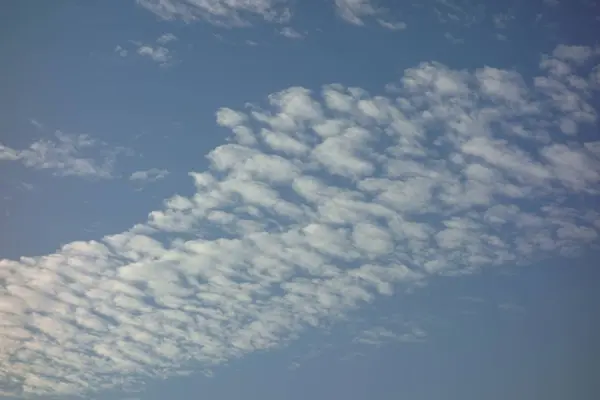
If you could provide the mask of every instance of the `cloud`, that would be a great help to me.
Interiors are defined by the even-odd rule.
[[[400,30],[404,30],[407,28],[407,24],[404,22],[394,22],[388,21],[381,19],[377,19],[378,23],[383,27],[389,30],[395,31]]]
[[[181,19],[187,22],[201,19],[220,26],[248,26],[252,18],[260,18],[269,22],[281,23],[289,20],[291,16],[286,0],[214,0],[210,1],[194,0],[136,0],[137,4],[161,18],[166,20]]]
[[[292,39],[301,39],[305,37],[300,33],[294,29],[290,27],[284,27],[278,32],[283,36]]]
[[[169,171],[162,169],[153,168],[148,170],[138,171],[132,173],[129,178],[132,181],[142,183],[154,182],[163,179],[169,175]]]
[[[129,53],[129,51],[119,45],[117,45],[114,50],[114,52],[118,54],[121,57],[127,57],[127,56]]]
[[[347,22],[354,25],[359,26],[365,25],[365,20],[370,18],[376,18],[377,23],[382,27],[386,29],[395,31],[399,30],[403,30],[407,28],[407,24],[399,21],[392,21],[387,18],[377,18],[385,15],[383,14],[390,14],[390,10],[383,7],[379,6],[377,0],[333,0],[333,4],[337,15]]]
[[[137,50],[137,54],[147,57],[156,62],[162,65],[167,65],[172,59],[169,49],[164,47],[160,46],[153,47],[148,45],[141,45]]]
[[[379,13],[380,11],[374,4],[372,0],[334,0],[336,11],[341,18],[350,23],[356,25],[364,25],[363,18],[373,16]]]
[[[443,23],[456,24],[466,27],[468,27],[484,22],[486,15],[486,10],[484,4],[463,4],[466,2],[450,0],[434,0],[435,5],[433,8],[439,22]]]
[[[150,59],[163,67],[171,66],[176,61],[173,51],[167,47],[168,44],[179,39],[173,33],[165,33],[155,40],[156,44],[149,44],[136,41],[129,41],[136,47],[130,50],[129,50],[119,45],[116,46],[114,50],[120,57],[127,57],[133,50],[133,54]]]
[[[177,38],[174,34],[170,33],[166,33],[157,38],[156,42],[161,45],[164,45],[170,42],[178,40],[177,39]]]
[[[315,92],[298,86],[270,95],[263,104],[250,105],[245,112],[222,108],[216,114],[217,123],[232,131],[230,141],[209,153],[210,169],[189,174],[196,190],[192,196],[171,196],[143,222],[123,232],[90,241],[71,242],[49,255],[0,261],[0,384],[12,393],[65,395],[122,386],[140,386],[144,380],[204,370],[252,352],[276,348],[298,337],[306,328],[327,326],[381,296],[424,284],[432,276],[461,276],[488,266],[528,263],[557,255],[572,257],[599,241],[600,215],[595,209],[600,193],[598,144],[561,131],[560,121],[568,117],[580,130],[595,124],[588,97],[594,88],[585,67],[559,53],[543,58],[539,75],[530,85],[517,72],[490,68],[457,71],[432,61],[409,68],[385,94],[371,95],[366,90],[334,84]],[[405,340],[425,337],[423,332],[370,328],[357,341]],[[2,157],[19,159],[21,153],[2,148]],[[548,67],[563,61],[569,70]]]
[[[272,23],[284,23],[289,22],[292,16],[291,6],[295,3],[290,0],[214,0],[210,1],[194,0],[136,0],[137,4],[161,18],[167,20],[181,19],[186,22],[192,22],[198,20],[203,20],[218,26],[229,27],[245,27],[250,25],[253,20],[257,19]],[[364,25],[364,19],[377,16],[383,14],[386,10],[375,5],[375,0],[330,0],[337,14],[345,21],[354,25]],[[400,22],[392,22],[379,18],[378,23],[386,29],[395,30],[405,29],[407,24]],[[288,28],[283,28],[280,33],[291,38],[299,38],[298,34]],[[285,32],[293,35],[289,37]]]
[[[0,144],[0,161],[10,161],[19,162],[26,167],[39,170],[50,170],[60,176],[72,176],[102,178],[112,178],[115,158],[122,149],[111,151],[106,151],[106,145],[95,140],[86,135],[75,135],[67,134],[57,131],[52,139],[40,139],[31,144],[28,148],[21,150],[14,149]],[[103,157],[83,156],[93,152],[103,154]]]

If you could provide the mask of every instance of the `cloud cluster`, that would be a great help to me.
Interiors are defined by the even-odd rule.
[[[589,101],[595,89],[590,71],[593,53],[585,60],[574,56],[582,51],[567,47],[543,58],[541,73],[530,85],[517,72],[486,67],[475,71],[455,70],[431,61],[411,68],[383,95],[371,95],[362,89],[334,84],[324,86],[319,94],[297,86],[270,95],[265,104],[256,104],[243,111],[221,108],[216,115],[218,124],[232,131],[232,140],[209,153],[210,170],[189,173],[197,191],[191,197],[173,196],[165,201],[163,209],[150,212],[148,220],[124,232],[92,241],[73,242],[48,255],[0,261],[0,386],[13,393],[63,395],[139,383],[149,378],[166,377],[205,368],[257,351],[278,347],[300,335],[305,328],[322,326],[403,285],[424,284],[430,276],[470,274],[482,267],[529,262],[560,254],[570,257],[598,242],[600,215],[595,209],[600,192],[599,142],[584,143],[574,134],[596,123],[596,113]],[[357,341],[370,342],[390,338],[390,333],[380,329],[364,333]],[[417,329],[405,338],[423,338]]]
[[[22,150],[14,149],[0,144],[0,161],[8,161],[19,162],[29,168],[41,170],[51,170],[57,175],[102,178],[112,178],[115,158],[120,150],[107,152],[104,145],[86,135],[75,135],[67,134],[57,131],[52,139],[41,139],[34,142],[27,148]],[[97,157],[98,153],[107,153],[101,158]],[[90,153],[96,153],[95,156],[84,156]]]

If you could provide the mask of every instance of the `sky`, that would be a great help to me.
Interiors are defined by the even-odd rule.
[[[301,399],[388,400],[562,399],[591,400],[600,397],[600,240],[600,142],[598,114],[600,105],[600,5],[591,0],[488,1],[482,0],[107,0],[103,2],[8,0],[0,4],[0,399],[182,400],[186,399],[255,400]]]

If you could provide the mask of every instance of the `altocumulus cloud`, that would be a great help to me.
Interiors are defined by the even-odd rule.
[[[388,295],[404,285],[424,284],[430,276],[469,274],[484,266],[532,262],[557,253],[572,257],[597,242],[600,216],[593,208],[599,194],[600,158],[598,143],[579,140],[575,133],[597,121],[590,99],[598,86],[592,71],[594,52],[563,48],[542,59],[540,75],[529,84],[516,72],[487,67],[474,71],[456,71],[438,63],[424,63],[410,69],[383,95],[373,96],[359,88],[327,84],[318,94],[297,86],[269,96],[267,102],[242,111],[220,109],[216,121],[232,131],[232,141],[211,151],[209,171],[189,173],[197,191],[192,197],[175,196],[166,200],[163,209],[151,212],[146,222],[96,241],[72,242],[50,255],[0,261],[0,387],[13,394],[57,394],[80,393],[183,373],[193,365],[204,369],[257,350],[275,348],[298,336],[305,328],[331,322],[379,296]],[[425,334],[417,329],[405,338],[375,327],[356,340],[366,343],[388,340],[421,340]]]

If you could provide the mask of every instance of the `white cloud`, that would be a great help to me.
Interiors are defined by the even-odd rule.
[[[176,61],[174,51],[167,46],[172,42],[179,40],[173,33],[165,33],[155,40],[156,44],[149,44],[136,41],[129,41],[135,48],[129,49],[125,48],[119,45],[116,46],[114,50],[119,56],[126,57],[131,53],[150,59],[163,67],[171,66]]]
[[[18,150],[0,144],[0,160],[20,162],[26,167],[41,170],[52,170],[56,175],[104,178],[112,178],[115,158],[119,151],[106,151],[106,145],[95,140],[86,135],[75,135],[67,134],[57,131],[52,139],[41,139],[34,142],[26,149]],[[84,156],[90,153],[96,153],[95,156]]]
[[[136,171],[131,174],[129,178],[132,181],[143,183],[150,182],[154,182],[163,179],[168,176],[169,172],[168,170],[152,168],[148,170]]]
[[[147,57],[158,63],[162,65],[167,65],[171,61],[172,57],[170,53],[169,49],[161,46],[154,47],[147,45],[141,45],[137,50],[137,54]]]
[[[161,45],[165,45],[170,42],[178,40],[177,39],[177,38],[174,34],[170,33],[166,33],[157,38],[156,42]]]
[[[334,5],[339,16],[348,22],[355,25],[364,25],[363,18],[372,16],[378,14],[380,11],[374,4],[372,0],[334,0]]]
[[[286,0],[213,0],[209,1],[199,0],[136,0],[137,4],[165,20],[181,19],[187,22],[202,19],[217,25],[228,26],[245,26],[249,24],[249,20],[257,17],[270,22],[284,22],[289,20],[291,16]]]
[[[555,48],[553,52],[553,56],[561,60],[569,61],[578,64],[582,64],[590,58],[593,54],[594,50],[586,46],[578,46],[560,45]]]
[[[279,31],[280,35],[281,35],[290,39],[300,39],[304,38],[304,35],[294,29],[295,28],[289,27],[284,27]]]
[[[126,231],[91,241],[73,242],[48,255],[0,261],[0,374],[5,392],[64,395],[125,385],[136,387],[145,379],[185,374],[190,365],[203,370],[251,352],[279,347],[300,335],[306,327],[328,325],[362,305],[397,289],[426,282],[431,275],[464,275],[486,266],[529,262],[561,254],[569,257],[597,242],[600,216],[594,209],[600,190],[598,144],[561,132],[560,121],[566,117],[577,125],[590,124],[588,94],[593,86],[571,85],[576,73],[556,74],[541,65],[542,75],[529,87],[516,72],[484,68],[474,71],[456,71],[433,61],[406,70],[389,95],[373,96],[360,89],[327,84],[318,95],[297,86],[269,96],[266,110],[251,105],[249,114],[227,109],[217,111],[216,121],[233,132],[228,143],[211,151],[209,170],[189,173],[196,190],[192,196],[173,196],[143,222]],[[425,339],[425,333],[414,326],[401,330],[372,328],[355,339],[360,343]],[[2,159],[22,160],[22,152],[1,147]],[[565,106],[564,98],[575,99]]]
[[[396,22],[388,21],[381,19],[377,19],[378,23],[383,27],[389,30],[397,31],[398,30],[404,30],[407,28],[407,24],[404,22]]]
[[[136,0],[137,4],[161,18],[167,20],[181,19],[186,22],[192,22],[198,20],[203,20],[218,26],[229,27],[245,27],[251,25],[252,21],[257,19],[272,23],[288,23],[292,17],[292,7],[296,3],[292,0],[151,0]],[[365,19],[383,15],[387,10],[376,5],[376,0],[329,0],[337,13],[344,21],[354,25],[361,26],[365,24]],[[393,22],[383,18],[378,18],[377,22],[384,28],[392,30],[401,30],[406,28],[406,24],[402,22]],[[280,34],[289,38],[298,39],[304,36],[291,28],[287,27],[280,30]]]

